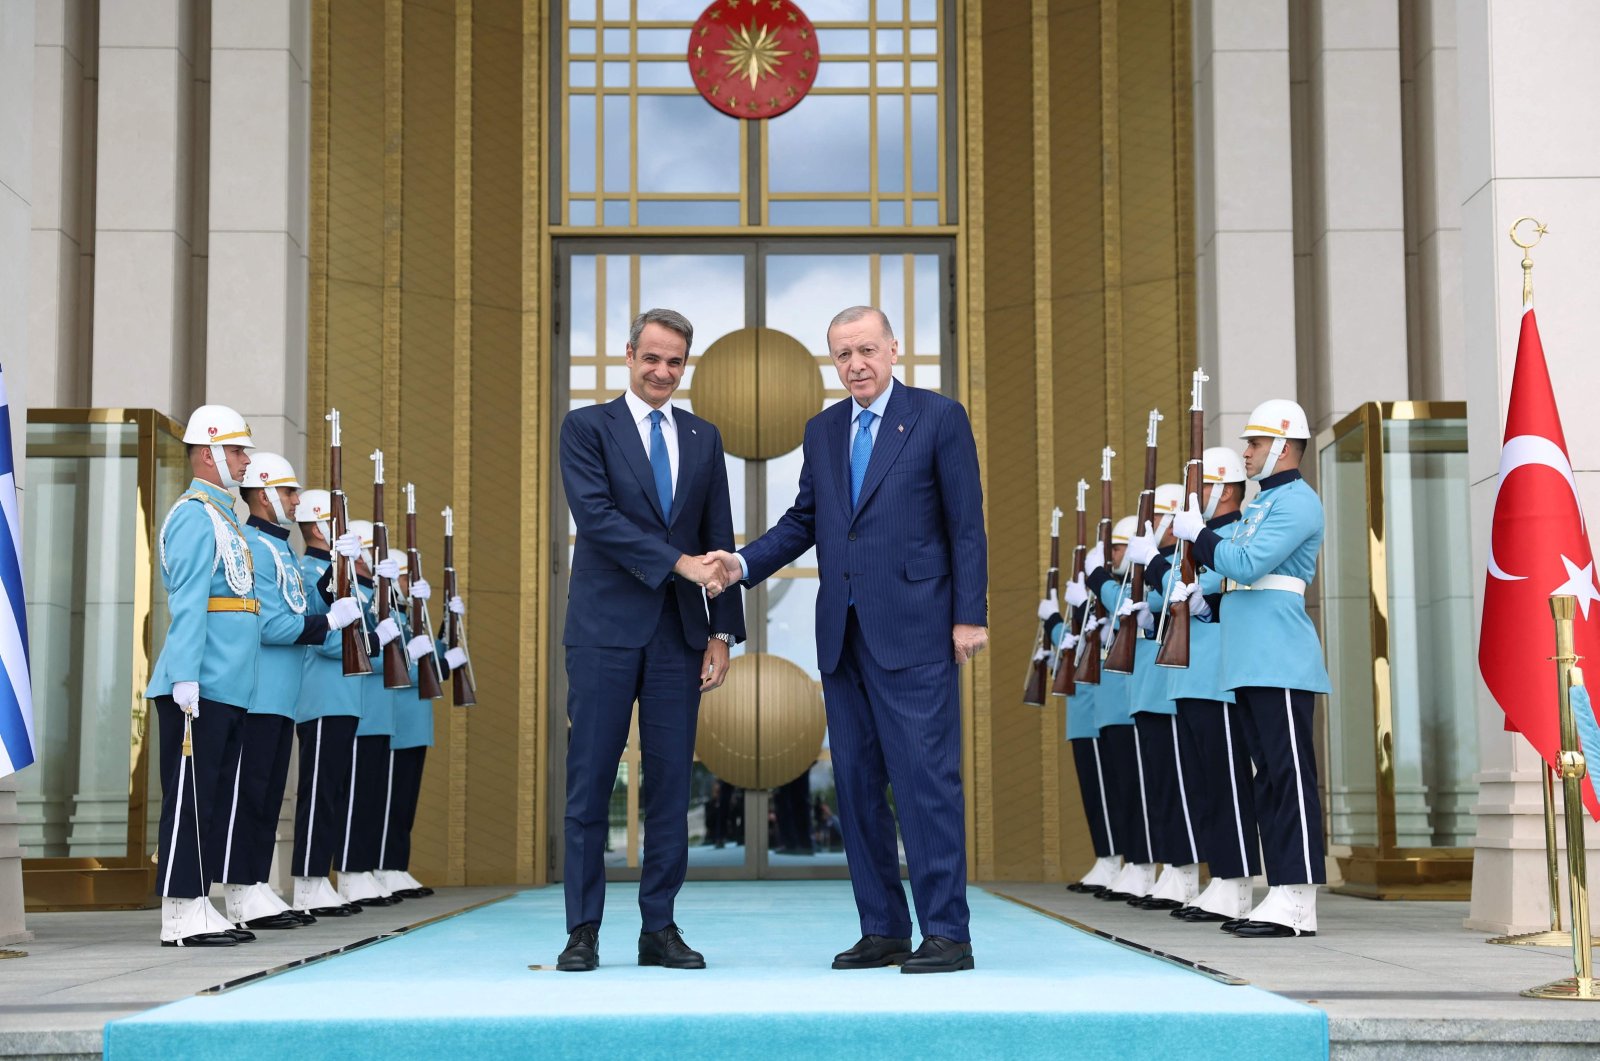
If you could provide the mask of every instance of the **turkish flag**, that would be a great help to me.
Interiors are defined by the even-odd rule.
[[[1553,768],[1560,754],[1558,691],[1554,656],[1554,627],[1548,599],[1556,594],[1576,596],[1579,608],[1574,626],[1576,654],[1581,658],[1600,659],[1600,592],[1577,488],[1532,307],[1523,313],[1499,470],[1480,637],[1479,668],[1489,690],[1506,715],[1508,728],[1521,732]],[[1590,814],[1600,820],[1600,806],[1590,777],[1581,786]],[[1585,749],[1592,762],[1600,765],[1600,748]]]

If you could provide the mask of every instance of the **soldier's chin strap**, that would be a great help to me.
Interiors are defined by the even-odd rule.
[[[223,446],[219,444],[212,444],[209,448],[220,479],[220,484],[224,489],[231,490],[237,489],[242,485],[232,477]],[[273,507],[277,508],[276,498]],[[279,509],[280,518],[281,520],[281,509]]]
[[[1204,519],[1209,523],[1215,516],[1223,492],[1228,484],[1220,481],[1213,484],[1210,495],[1205,504],[1203,512]]]
[[[291,523],[282,506],[279,495],[279,488],[272,486],[263,487],[268,493],[269,501],[277,523],[281,526],[289,527]]]
[[[1260,472],[1249,477],[1252,481],[1259,481],[1273,474],[1275,468],[1284,450],[1287,439],[1283,437],[1277,437],[1272,444],[1267,457]]]

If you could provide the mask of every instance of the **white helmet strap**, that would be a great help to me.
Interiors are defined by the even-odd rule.
[[[1286,444],[1286,437],[1276,437],[1270,449],[1261,471],[1249,477],[1254,481],[1260,481],[1272,475],[1283,452]]]
[[[263,486],[262,488],[266,493],[277,523],[281,526],[289,526],[291,522],[283,509],[279,494],[279,488],[272,486]]]
[[[1211,492],[1204,506],[1203,516],[1208,523],[1213,519],[1220,502],[1221,496],[1227,485],[1220,481],[1211,485]]]
[[[233,490],[237,489],[242,485],[232,477],[223,446],[219,444],[211,444],[209,448],[220,479],[220,484],[224,489]]]

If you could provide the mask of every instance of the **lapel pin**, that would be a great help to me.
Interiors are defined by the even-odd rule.
[[[897,428],[898,431],[903,432],[904,430],[904,425],[900,424]]]

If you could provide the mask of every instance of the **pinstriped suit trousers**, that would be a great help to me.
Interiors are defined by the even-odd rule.
[[[970,941],[962,784],[958,672],[953,660],[890,671],[878,665],[868,650],[852,607],[848,613],[839,667],[822,676],[841,825],[862,934],[910,938],[910,915],[900,878],[896,823],[898,817],[921,933],[962,942]]]

